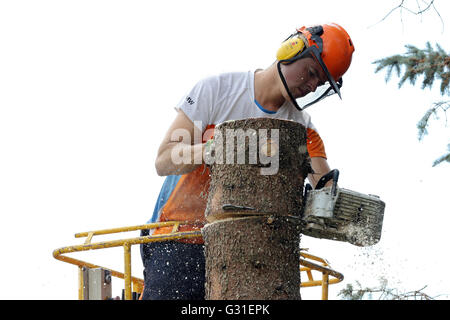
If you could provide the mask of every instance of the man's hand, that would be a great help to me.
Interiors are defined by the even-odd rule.
[[[308,175],[308,179],[313,188],[315,188],[318,182],[322,176],[331,171],[331,170],[326,159],[321,157],[312,157],[311,160],[311,165],[314,172],[314,173]],[[331,186],[333,182],[331,179],[325,186]]]

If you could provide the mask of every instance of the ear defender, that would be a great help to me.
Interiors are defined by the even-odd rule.
[[[294,57],[303,51],[305,47],[305,43],[301,37],[297,36],[292,36],[282,43],[280,48],[278,49],[277,54],[276,56],[278,61],[288,60]]]

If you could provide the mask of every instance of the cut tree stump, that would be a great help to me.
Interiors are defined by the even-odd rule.
[[[211,181],[205,213],[206,220],[209,222],[234,216],[251,215],[290,215],[299,216],[302,208],[302,198],[304,179],[311,170],[310,160],[306,145],[306,128],[297,122],[284,120],[265,118],[252,118],[243,120],[230,121],[217,125],[215,129],[215,154],[216,160],[223,160],[223,163],[214,162],[210,167],[211,171]],[[226,163],[227,153],[234,156],[232,163]],[[237,159],[246,159],[245,163],[238,163]],[[229,132],[239,137],[235,140]]]
[[[264,118],[257,118],[225,122],[215,127],[214,144],[214,153],[215,161],[210,165],[211,179],[205,216],[208,222],[202,230],[205,247],[206,269],[206,299],[220,300],[239,299],[257,300],[300,299],[299,247],[300,243],[300,216],[303,206],[302,200],[304,179],[311,170],[310,160],[306,146],[306,128],[295,121]]]

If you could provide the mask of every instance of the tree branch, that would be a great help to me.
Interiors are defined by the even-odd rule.
[[[432,0],[428,1],[422,0],[422,1],[425,5],[424,9],[420,5],[418,0],[416,0],[417,10],[411,9],[409,4],[408,6],[408,0],[401,0],[399,4],[395,7],[390,10],[382,19],[373,25],[372,26],[376,25],[384,21],[385,20],[396,11],[399,10],[401,15],[403,11],[404,10],[414,15],[420,15],[420,16],[424,13],[433,9],[436,13],[440,19],[443,26],[444,26],[444,22],[438,10],[436,9],[435,4],[435,0]],[[403,21],[402,17],[400,21]]]
[[[353,284],[347,284],[346,288],[340,291],[338,295],[343,297],[344,299],[355,300],[363,300],[366,294],[370,297],[367,298],[371,299],[373,294],[380,294],[377,300],[435,300],[435,297],[432,297],[422,291],[428,286],[425,286],[420,289],[407,292],[398,292],[398,290],[393,288],[388,288],[386,279],[380,279],[381,283],[379,287],[369,288],[370,287],[362,288],[360,283],[356,281],[358,288],[354,288]]]

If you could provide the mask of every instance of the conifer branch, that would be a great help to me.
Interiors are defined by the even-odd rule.
[[[397,75],[400,79],[397,86],[401,88],[407,80],[411,85],[415,85],[419,77],[423,77],[421,88],[432,88],[433,84],[440,81],[439,91],[442,96],[446,95],[450,95],[450,56],[438,43],[435,50],[428,41],[425,49],[420,49],[412,45],[406,45],[407,52],[403,55],[395,55],[372,62],[377,65],[375,72],[376,73],[386,68],[386,74],[385,81],[388,82],[391,78],[394,69]],[[450,100],[435,103],[432,107],[427,110],[417,125],[419,142],[428,132],[429,123],[432,116],[439,120],[439,114],[444,114],[446,118],[446,126],[447,124],[447,118],[446,113],[450,107]],[[433,167],[443,162],[450,162],[450,148],[448,153],[434,161]]]
[[[450,162],[450,143],[449,145],[448,143],[447,148],[448,153],[440,157],[434,161],[433,166],[434,167],[443,162]]]
[[[422,89],[427,87],[431,88],[435,80],[441,81],[440,89],[441,95],[450,94],[450,89],[449,85],[450,79],[450,56],[436,43],[437,50],[434,50],[428,41],[424,50],[420,49],[412,45],[406,45],[407,52],[403,55],[395,55],[372,62],[377,65],[375,73],[387,68],[385,82],[389,82],[394,68],[400,78],[402,66],[406,68],[398,83],[399,89],[408,80],[413,85],[415,85],[418,77],[423,75]]]
[[[398,289],[390,288],[388,286],[388,281],[384,278],[380,278],[380,286],[371,288],[367,287],[363,288],[360,283],[356,280],[356,286],[351,284],[347,284],[346,288],[341,290],[338,295],[347,300],[363,300],[365,297],[371,300],[374,299],[374,294],[376,300],[435,300],[435,298],[423,292],[423,291],[427,286],[422,287],[421,289],[404,292],[399,292]]]
[[[385,20],[396,11],[400,11],[400,17],[402,17],[403,11],[405,11],[411,14],[422,16],[422,14],[433,9],[438,16],[441,21],[442,25],[444,25],[444,22],[438,10],[436,9],[435,4],[435,0],[426,1],[424,0],[420,1],[426,6],[422,7],[421,8],[420,2],[416,0],[417,10],[411,9],[409,3],[411,3],[407,0],[400,0],[400,2],[397,6],[393,8],[378,22],[375,25]],[[403,22],[402,18],[401,19]]]
[[[445,126],[448,123],[446,113],[447,111],[450,107],[450,100],[448,101],[442,101],[435,103],[434,102],[434,106],[427,110],[427,111],[421,119],[417,124],[418,132],[418,140],[420,141],[422,140],[424,136],[428,134],[428,130],[429,122],[432,115],[436,118],[434,119],[439,119],[439,112],[443,113],[446,119],[445,122]]]

